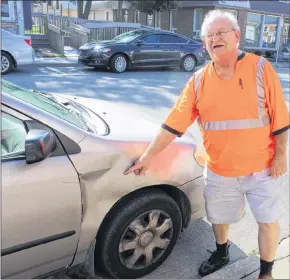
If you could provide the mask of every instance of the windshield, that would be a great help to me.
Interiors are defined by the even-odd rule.
[[[43,92],[36,91],[32,91],[18,87],[6,81],[2,81],[2,91],[20,99],[43,110],[64,120],[80,128],[85,130],[96,134],[98,133],[97,128],[92,121],[93,120],[101,122],[101,118],[96,118],[97,115],[93,114],[85,109],[80,105],[65,98],[47,93]]]
[[[141,35],[145,34],[147,32],[143,30],[136,30],[138,31],[133,31],[122,34],[114,38],[113,41],[123,43],[128,43],[133,41],[138,37]]]

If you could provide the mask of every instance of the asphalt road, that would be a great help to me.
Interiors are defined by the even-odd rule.
[[[3,78],[27,88],[43,90],[50,92],[89,98],[95,98],[107,104],[112,102],[124,107],[124,110],[132,110],[134,118],[140,115],[160,124],[174,103],[191,74],[182,72],[178,69],[172,70],[140,70],[118,74],[111,73],[107,71],[90,69],[73,63],[53,63],[47,64],[43,63],[23,67],[8,75]],[[181,236],[174,251],[164,264],[145,278],[158,279],[181,279],[198,278],[198,268],[201,262],[209,256],[207,249],[214,250],[214,240],[210,225],[207,221],[203,220],[190,226]],[[230,232],[232,263],[250,254],[254,254],[257,247],[257,225],[252,215],[248,209],[248,213],[243,220],[231,227]],[[282,238],[289,236],[289,172],[285,177],[284,194],[279,207],[279,218],[281,225],[281,232]],[[289,107],[289,69],[283,68],[277,69],[283,87],[286,100]],[[194,124],[189,130],[200,141],[200,133]],[[288,144],[288,155],[289,153],[289,142]]]

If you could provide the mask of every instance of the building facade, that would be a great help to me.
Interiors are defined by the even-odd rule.
[[[179,1],[179,5],[177,9],[168,11],[156,12],[153,14],[146,14],[139,11],[129,9],[126,1],[122,1],[121,14],[119,16],[120,8],[117,1],[93,1],[92,7],[89,19],[94,20],[117,21],[137,23],[167,30],[184,35],[188,37],[200,40],[201,26],[205,16],[210,10],[219,9],[228,11],[236,16],[241,30],[241,43],[240,47],[247,50],[275,50],[284,43],[289,43],[290,34],[289,29],[290,19],[289,15],[290,11],[290,1],[280,1],[276,0],[270,1],[244,1],[240,0],[234,1],[207,1]]]
[[[27,28],[31,28],[31,11],[29,14],[30,8],[30,3],[25,1],[7,0],[1,0],[1,28],[5,29],[13,33],[20,35],[24,35],[25,33],[25,29]],[[25,11],[27,10],[29,12],[25,13],[24,14],[24,9]]]
[[[274,50],[284,43],[289,43],[290,34],[289,31],[289,23],[290,1],[277,1],[272,1],[182,1],[181,7],[176,10],[168,12],[162,12],[161,19],[161,28],[168,30],[196,39],[200,39],[201,26],[205,16],[210,10],[219,9],[228,11],[236,16],[241,30],[241,48],[248,50]]]

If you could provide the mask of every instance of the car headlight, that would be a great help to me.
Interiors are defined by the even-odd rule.
[[[103,48],[99,49],[99,52],[103,52],[104,53],[109,52],[112,50],[109,48]]]

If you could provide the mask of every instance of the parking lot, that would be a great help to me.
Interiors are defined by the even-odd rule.
[[[74,62],[67,63],[50,62],[52,63],[39,63],[17,69],[3,78],[11,82],[30,89],[43,90],[53,93],[76,96],[86,98],[93,98],[98,100],[98,104],[109,110],[110,106],[122,106],[124,110],[132,112],[132,118],[145,118],[149,121],[161,123],[178,96],[185,84],[192,74],[183,72],[178,69],[142,70],[131,71],[121,74],[115,74],[105,70],[97,70],[79,65]],[[182,235],[174,251],[163,265],[145,278],[156,279],[194,279],[201,278],[198,274],[198,268],[201,262],[209,256],[207,249],[211,250],[215,248],[214,239],[210,224],[205,220],[191,225]],[[231,249],[231,263],[255,254],[257,247],[257,226],[250,211],[241,222],[231,227],[230,237],[232,244]],[[289,177],[288,172],[284,185],[285,194],[279,206],[279,215],[281,226],[281,235],[283,239],[289,235]],[[277,68],[287,101],[289,105],[289,69]],[[199,141],[201,136],[195,124],[189,130]],[[245,275],[238,275],[239,279]]]

